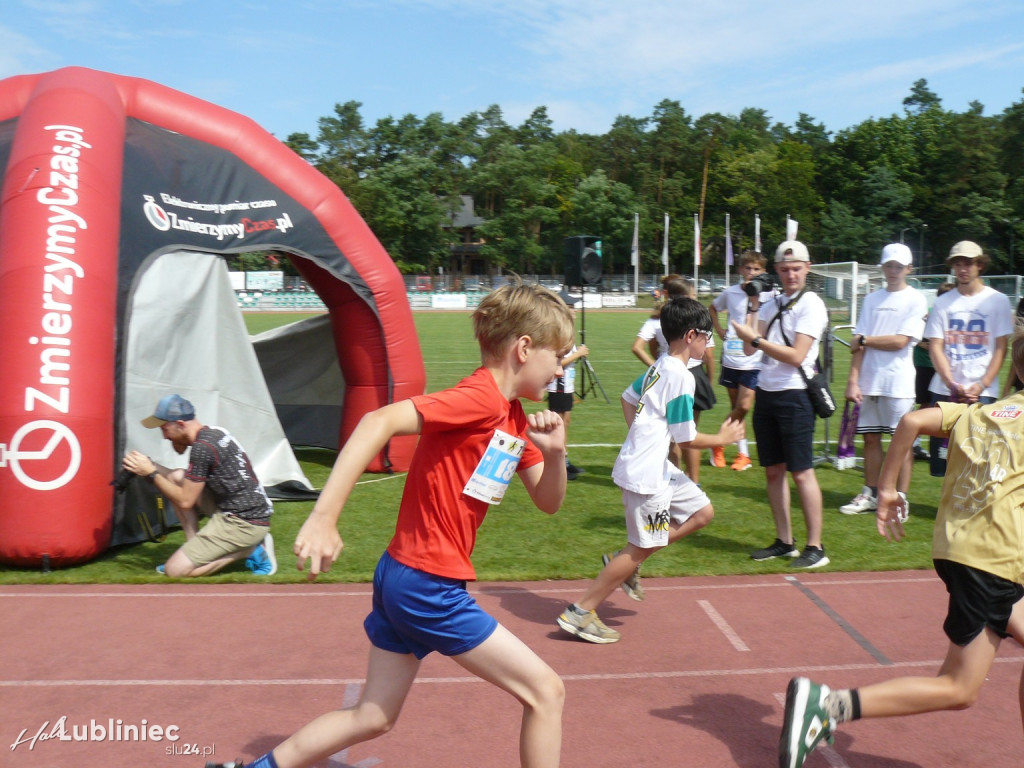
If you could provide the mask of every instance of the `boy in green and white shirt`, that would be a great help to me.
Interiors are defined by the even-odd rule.
[[[629,432],[613,467],[612,478],[622,490],[627,530],[627,545],[617,553],[604,556],[605,566],[580,600],[566,608],[556,621],[562,629],[592,643],[613,643],[621,636],[598,619],[595,609],[620,585],[632,599],[643,599],[636,571],[652,553],[708,524],[714,515],[711,503],[701,489],[668,460],[669,446],[674,442],[685,448],[703,449],[729,444],[744,436],[743,422],[727,420],[715,436],[698,433],[693,418],[694,377],[687,369],[688,360],[701,357],[713,331],[710,314],[704,306],[691,298],[675,297],[662,308],[661,316],[662,329],[670,351],[661,357],[623,393],[621,401]]]

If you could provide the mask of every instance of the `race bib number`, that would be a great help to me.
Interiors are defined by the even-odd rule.
[[[464,494],[493,505],[500,503],[515,473],[525,448],[526,441],[508,434],[500,430],[496,430],[482,458],[463,490]]]
[[[727,339],[725,343],[725,352],[731,355],[744,355],[743,350],[744,344],[742,339],[735,338],[733,339]]]

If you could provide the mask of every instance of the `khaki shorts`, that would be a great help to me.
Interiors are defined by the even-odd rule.
[[[229,515],[216,511],[204,527],[200,529],[197,535],[183,545],[182,550],[191,562],[198,567],[252,548],[261,543],[270,530],[269,526],[255,525],[233,515]]]

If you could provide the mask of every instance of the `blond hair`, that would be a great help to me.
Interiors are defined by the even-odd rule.
[[[485,362],[498,359],[504,354],[510,343],[523,336],[529,336],[535,345],[561,352],[567,351],[574,343],[574,313],[557,294],[539,285],[526,285],[517,277],[512,281],[491,292],[482,300],[473,314],[474,332],[481,349],[482,358]]]

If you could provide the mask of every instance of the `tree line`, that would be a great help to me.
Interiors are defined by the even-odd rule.
[[[921,269],[938,268],[954,241],[976,240],[993,259],[989,274],[1016,273],[1024,213],[1024,99],[991,117],[974,101],[962,113],[946,109],[924,79],[914,82],[899,114],[866,120],[834,134],[803,112],[792,126],[772,121],[764,109],[746,108],[737,115],[690,115],[677,100],[662,100],[647,117],[619,116],[605,135],[554,130],[545,107],[538,107],[520,126],[509,125],[497,105],[450,122],[439,113],[382,118],[367,126],[355,100],[336,105],[333,114],[319,119],[317,136],[293,132],[285,142],[340,187],[364,218],[403,272],[470,272],[470,265],[452,256],[452,222],[464,195],[472,196],[481,223],[479,257],[492,275],[506,269],[525,274],[562,274],[564,238],[579,234],[599,235],[603,242],[603,262],[606,273],[629,273],[634,214],[639,214],[640,271],[660,272],[665,213],[670,217],[669,253],[672,270],[688,271],[693,265],[693,215],[702,221],[702,269],[723,271],[725,216],[730,213],[733,251],[753,248],[755,214],[761,217],[761,239],[767,252],[785,237],[786,215],[798,221],[800,238],[809,245],[816,261],[876,263],[882,245],[898,240],[909,244]]]

